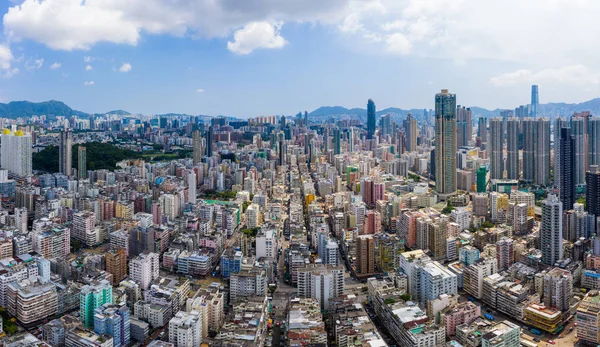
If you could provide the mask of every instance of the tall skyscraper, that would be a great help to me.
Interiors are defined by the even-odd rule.
[[[191,204],[196,204],[196,200],[197,198],[196,194],[197,182],[196,174],[195,174],[194,170],[187,170],[188,172],[188,203]]]
[[[213,126],[211,125],[208,130],[207,135],[207,144],[206,142],[207,150],[206,148],[207,156],[209,158],[213,156],[213,145],[214,139]]]
[[[447,89],[443,89],[435,97],[435,118],[436,122],[435,127],[435,171],[436,191],[441,200],[445,201],[448,197],[456,194],[457,187],[456,176],[456,154],[457,150],[456,133],[456,95],[449,93]]]
[[[0,163],[3,169],[7,169],[12,173],[18,176],[28,176],[32,174],[32,137],[30,133],[26,133],[21,130],[12,131],[8,130],[3,130],[1,138]]]
[[[507,131],[506,135],[507,151],[506,170],[508,179],[519,179],[519,131],[520,123],[518,118],[512,117],[507,119]]]
[[[79,145],[78,148],[78,170],[77,174],[80,179],[85,179],[87,176],[87,168],[86,164],[87,156],[87,151],[85,146]]]
[[[373,139],[374,137],[375,132],[376,128],[376,106],[373,100],[369,98],[367,106],[367,139]]]
[[[504,167],[503,152],[503,146],[504,132],[503,119],[498,117],[490,119],[489,125],[490,129],[490,134],[488,146],[490,154],[490,179],[499,179],[503,178]]]
[[[479,117],[478,120],[478,125],[477,136],[481,138],[483,143],[487,142],[487,118],[483,117]]]
[[[598,217],[600,216],[600,167],[597,165],[591,165],[589,170],[586,174],[586,210],[588,213]]]
[[[600,117],[589,117],[588,126],[588,166],[595,165],[600,165]]]
[[[413,114],[408,114],[406,120],[404,121],[404,125],[406,134],[405,139],[406,151],[408,152],[417,151],[417,144],[418,130],[417,123],[416,119],[411,115]]]
[[[384,135],[391,135],[392,131],[392,126],[391,115],[389,114],[385,114],[387,115],[383,115],[380,119],[381,129],[381,134]]]
[[[472,111],[468,108],[458,106],[457,109],[456,120],[457,118],[457,144],[460,148],[460,146],[468,146],[468,145],[472,138],[473,127],[472,124]]]
[[[369,274],[373,274],[375,271],[375,247],[374,240],[372,235],[358,235],[357,238],[357,259],[356,272],[361,275]]]
[[[193,142],[193,165],[195,166],[199,164],[202,160],[202,139],[200,131],[196,130],[197,131],[194,131],[192,136]]]
[[[59,172],[67,176],[71,176],[72,170],[72,130],[68,128],[61,131],[60,135],[59,148]]]
[[[557,261],[562,259],[563,255],[563,248],[562,244],[563,240],[563,204],[556,195],[551,195],[542,202],[542,218],[540,230],[540,245],[542,253],[542,263],[549,265],[554,265]]]
[[[523,161],[522,180],[526,183],[533,183],[535,179],[535,153],[537,139],[536,136],[537,125],[535,120],[530,117],[522,118],[522,147]]]
[[[559,165],[558,169],[559,175],[558,187],[560,200],[566,209],[572,209],[575,201],[575,181],[574,172],[575,162],[574,158],[575,150],[574,138],[571,134],[571,129],[567,127],[560,128],[559,146],[558,151]]]
[[[539,104],[539,99],[538,86],[536,85],[532,85],[531,90],[531,98],[530,113],[530,117],[536,118]]]
[[[342,154],[341,153],[341,144],[342,140],[341,131],[339,128],[335,128],[333,131],[334,139],[334,155]]]
[[[563,118],[557,116],[554,120],[553,131],[553,139],[554,147],[553,145],[554,159],[554,187],[558,188],[561,179],[560,174],[560,145],[561,129],[568,126],[567,121]]]
[[[586,160],[587,155],[585,151],[585,126],[583,117],[571,117],[571,136],[573,137],[574,145],[574,165],[572,174],[573,174],[574,182],[575,186],[585,184],[585,166]]]
[[[550,148],[551,144],[550,135],[550,118],[543,117],[536,120],[535,145],[535,182],[537,185],[548,186],[550,185]]]

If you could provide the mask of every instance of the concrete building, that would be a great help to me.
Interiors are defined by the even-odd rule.
[[[32,145],[33,147],[32,136],[30,133],[26,133],[21,130],[3,130],[1,138],[1,143],[0,164],[2,168],[8,170],[13,174],[17,176],[28,176],[32,174]]]
[[[356,265],[355,270],[358,275],[362,276],[371,274],[375,273],[375,245],[374,240],[372,235],[358,235],[356,242]]]
[[[75,327],[67,332],[65,339],[65,345],[71,347],[113,347],[113,340],[111,336],[105,335],[102,336],[94,333],[95,332],[79,327]]]
[[[542,263],[549,265],[554,265],[555,263],[563,258],[563,204],[556,195],[551,195],[542,202],[542,217],[540,231],[540,248],[542,252]]]
[[[503,146],[504,142],[504,127],[502,118],[490,118],[489,124],[490,132],[489,150],[490,154],[490,179],[502,179],[504,170]]]
[[[447,310],[442,314],[442,320],[445,327],[446,332],[446,336],[453,336],[456,330],[456,326],[463,324],[470,324],[476,319],[481,316],[481,310],[480,306],[475,304],[471,302],[463,302],[454,307]]]
[[[457,187],[456,172],[456,160],[457,144],[456,137],[457,133],[456,110],[456,94],[450,94],[445,88],[440,93],[436,94],[435,99],[435,171],[436,191],[441,200],[444,201],[449,197],[456,194]]]
[[[580,303],[577,309],[577,337],[582,341],[589,344],[596,345],[600,343],[600,296],[597,290],[591,290]]]
[[[554,268],[544,275],[544,284],[543,288],[544,293],[543,297],[544,303],[547,307],[554,307],[562,311],[567,311],[570,307],[569,301],[572,299],[573,289],[573,280],[572,275],[569,271],[558,268]]]
[[[173,343],[177,347],[195,347],[200,345],[202,341],[202,321],[199,312],[195,311],[190,312],[180,311],[175,314],[175,315],[169,322],[169,342]]]
[[[112,294],[112,287],[109,281],[105,280],[101,280],[91,284],[83,286],[80,293],[80,316],[84,327],[88,328],[92,328],[94,323],[94,317],[95,309],[100,306],[106,304],[111,304],[113,299]]]
[[[493,325],[492,329],[484,334],[482,338],[482,347],[521,347],[520,333],[521,335],[521,328],[517,325],[509,321],[505,321],[500,323]]]
[[[130,261],[130,276],[134,281],[138,282],[143,290],[147,290],[153,280],[159,277],[159,254],[150,252],[148,253],[143,253],[138,256],[134,258]]]
[[[484,278],[498,272],[497,258],[482,258],[466,268],[463,273],[463,286],[465,291],[477,299],[481,299],[483,295],[483,282]]]
[[[105,304],[104,305],[97,307],[94,312],[94,332],[99,335],[108,335],[113,337],[113,347],[123,347],[128,345],[131,339],[130,316],[129,308],[124,304],[119,305]]]
[[[263,226],[259,231],[256,236],[256,258],[259,259],[263,257],[266,257],[274,259],[277,257],[278,248],[277,225],[270,225],[267,227]]]
[[[96,216],[94,212],[85,211],[81,212],[73,214],[72,233],[72,237],[78,240],[85,245],[89,247],[92,247],[98,244],[102,241],[98,232],[95,227],[96,220]]]
[[[24,325],[28,325],[42,320],[57,313],[58,307],[58,298],[55,284],[49,283],[43,284],[35,281],[25,280],[10,283],[7,288],[7,294],[8,304],[6,308],[10,314],[17,318],[20,323]]]
[[[303,269],[298,269],[298,296],[302,298],[313,298],[317,300],[323,310],[327,310],[329,306],[329,300],[337,297],[344,293],[344,266],[339,266],[327,265],[309,264]]]

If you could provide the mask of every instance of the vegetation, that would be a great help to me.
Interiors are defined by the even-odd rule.
[[[419,176],[415,174],[409,173],[408,176],[409,179],[411,179],[416,182],[420,182],[421,179],[420,176]]]
[[[250,201],[244,201],[243,204],[242,208],[243,206],[242,212],[246,212],[246,211],[248,207],[251,203]]]
[[[235,199],[237,193],[233,191],[219,192],[218,192],[214,190],[205,190],[201,195],[205,198],[216,200],[230,200]]]
[[[4,307],[0,307],[0,315],[2,318],[3,329],[6,334],[10,335],[14,334],[18,331],[18,327],[10,317],[8,313]]]
[[[481,224],[480,229],[487,229],[495,227],[493,226],[495,225],[491,222],[489,221],[485,221]]]
[[[75,253],[82,249],[83,246],[82,245],[80,241],[76,239],[72,238],[70,244],[71,248],[71,252],[74,253]]]
[[[257,234],[259,230],[259,228],[253,228],[251,229],[243,229],[242,232],[248,236],[250,236],[255,237]]]
[[[411,300],[411,296],[409,294],[405,293],[406,294],[402,294],[400,297],[403,301],[407,301]]]
[[[145,160],[157,162],[159,161],[163,161],[179,159],[187,158],[192,156],[192,151],[186,150],[180,150],[170,153],[164,153],[155,151],[145,152],[142,156]]]
[[[577,203],[583,204],[585,209],[586,207],[586,196],[581,196],[581,197],[577,199]]]
[[[444,214],[449,214],[455,209],[451,202],[449,200],[447,203],[447,206],[442,209],[441,213]]]
[[[384,303],[387,304],[394,304],[396,302],[395,299],[392,298],[388,298],[384,300]]]
[[[114,170],[117,162],[127,159],[134,159],[140,157],[139,153],[131,150],[123,149],[111,144],[95,142],[85,143],[87,160],[86,164],[87,170],[98,170],[103,169]],[[32,159],[33,161],[33,169],[54,173],[59,171],[59,149],[55,146],[50,146],[37,153],[33,153]],[[72,146],[72,161],[73,167],[77,168],[78,160],[77,156],[78,152],[79,144]]]

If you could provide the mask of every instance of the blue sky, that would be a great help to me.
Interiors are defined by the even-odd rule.
[[[599,49],[588,45],[599,37],[600,27],[595,19],[600,15],[600,3],[590,0],[544,0],[491,2],[470,0],[262,0],[60,0],[5,0],[0,3],[2,22],[0,40],[0,101],[59,99],[76,109],[88,112],[104,112],[115,109],[147,114],[170,112],[248,117],[260,115],[291,114],[325,105],[365,107],[367,98],[373,98],[378,107],[432,108],[434,94],[444,87],[457,94],[458,103],[493,108],[512,108],[528,102],[530,84],[540,84],[540,101],[581,102],[598,96],[600,80]],[[587,26],[563,25],[576,19]]]

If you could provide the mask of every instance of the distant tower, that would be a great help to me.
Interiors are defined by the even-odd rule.
[[[507,179],[519,179],[519,148],[518,144],[519,136],[519,118],[512,117],[507,120],[507,133],[506,137],[507,147],[507,159],[506,163]]]
[[[600,165],[600,117],[590,117],[588,123],[588,159],[588,165]]]
[[[535,164],[536,134],[536,122],[532,117],[527,117],[522,119],[522,141],[523,163],[523,171],[522,178],[525,183],[533,183],[535,176]]]
[[[72,170],[72,133],[71,129],[66,129],[60,132],[59,153],[59,172],[67,176],[71,176]]]
[[[333,131],[334,137],[334,155],[342,154],[341,153],[341,142],[342,140],[341,131],[339,128],[335,128]]]
[[[539,100],[538,85],[532,85],[531,90],[531,98],[530,113],[530,117],[536,118],[539,104]]]
[[[457,138],[457,144],[459,147],[464,146],[468,146],[469,142],[472,138],[472,133],[473,129],[472,124],[472,113],[470,109],[464,107],[458,106],[457,111],[457,127],[458,131]]]
[[[195,170],[188,170],[187,175],[188,173],[188,201],[186,201],[190,204],[196,204],[197,199],[196,186],[197,186],[196,179],[196,175],[194,171]]]
[[[197,130],[193,132],[193,165],[195,166],[199,164],[201,162],[202,158],[202,139],[200,131]]]
[[[435,166],[436,190],[441,200],[445,201],[448,197],[456,194],[457,187],[456,178],[456,154],[457,150],[456,133],[456,95],[449,93],[447,89],[442,89],[441,93],[436,94],[435,99]]]
[[[367,139],[373,139],[374,137],[375,132],[376,128],[376,106],[373,100],[369,98],[367,106]]]
[[[542,263],[549,265],[554,265],[557,261],[562,259],[563,253],[563,220],[563,204],[555,195],[551,195],[542,202],[542,218],[540,230],[540,246],[542,253]]]
[[[558,183],[559,197],[563,207],[568,210],[573,208],[573,205],[575,201],[575,179],[573,170],[575,165],[574,155],[575,153],[575,142],[573,137],[571,134],[571,129],[567,127],[560,128],[560,134],[558,150],[559,163],[558,167],[559,173],[559,179]]]
[[[304,113],[304,122],[306,127],[308,128],[309,126],[308,112],[306,110]]]
[[[587,155],[585,151],[585,138],[584,125],[585,125],[583,117],[571,117],[571,135],[574,141],[574,168],[573,172],[574,182],[575,186],[585,184],[585,161]],[[568,209],[573,208],[570,205]]]
[[[490,179],[499,179],[503,178],[504,165],[503,158],[503,140],[504,136],[503,119],[498,117],[494,118],[491,118],[489,123],[490,131],[489,150],[490,148]]]
[[[586,210],[588,213],[598,217],[600,216],[600,169],[598,165],[591,165],[589,170],[586,174],[586,181],[587,185],[586,194]]]
[[[404,123],[406,138],[405,136],[406,147],[406,151],[412,152],[417,150],[417,143],[418,131],[417,122],[415,118],[409,113]]]
[[[209,158],[213,156],[213,138],[214,136],[213,131],[213,126],[211,125],[208,130],[207,135],[207,150],[206,148],[207,156]]]
[[[551,134],[550,127],[550,118],[543,117],[536,120],[535,145],[535,184],[543,186],[550,186],[550,149],[551,145],[550,134]]]
[[[87,166],[86,168],[87,152],[86,147],[80,145],[78,148],[78,177],[81,179],[85,179],[87,176]]]

